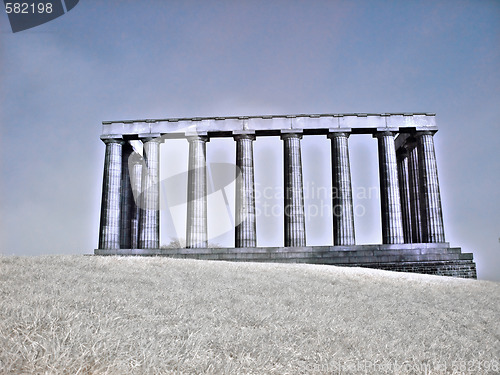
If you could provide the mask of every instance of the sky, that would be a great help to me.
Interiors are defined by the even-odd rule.
[[[105,145],[99,140],[102,120],[184,117],[312,113],[346,113],[435,112],[439,130],[435,138],[446,239],[453,246],[474,254],[480,279],[500,281],[500,152],[500,0],[444,1],[298,1],[182,1],[82,0],[70,12],[48,23],[13,34],[6,14],[0,15],[0,175],[0,250],[3,255],[91,254],[97,245]],[[280,194],[283,178],[282,144],[278,138],[268,137],[254,141],[257,198],[257,233],[259,246],[282,246],[283,240],[282,200]],[[367,135],[352,135],[349,140],[357,243],[381,243],[380,205],[376,140]],[[329,141],[325,137],[309,136],[302,140],[308,245],[332,245],[331,216],[327,213],[330,202],[320,187],[331,188],[331,167]],[[187,140],[175,140],[161,144],[161,181],[176,181],[175,194],[184,194],[188,152]],[[216,200],[209,202],[209,235],[212,242],[224,246],[234,246],[234,233],[226,207]],[[166,209],[161,211],[161,244],[167,244],[175,237],[185,237],[185,214]],[[207,163],[235,163],[235,147],[233,139],[212,139],[207,145]],[[226,188],[230,211],[234,208],[234,192]]]

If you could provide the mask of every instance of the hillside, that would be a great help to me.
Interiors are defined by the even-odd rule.
[[[261,374],[386,374],[452,374],[454,369],[469,374],[500,373],[500,283],[334,266],[237,263],[151,258],[76,256],[12,257],[0,256],[0,374],[160,374],[164,373]]]

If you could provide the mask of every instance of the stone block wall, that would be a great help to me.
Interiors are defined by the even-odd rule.
[[[364,263],[345,265],[348,266],[352,266],[372,268],[391,271],[402,272],[410,272],[414,273],[465,278],[477,279],[476,264],[469,260],[456,260],[458,261],[448,262],[444,261],[440,262],[414,262],[390,263],[362,264]]]

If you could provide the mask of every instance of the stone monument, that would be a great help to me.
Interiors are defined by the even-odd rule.
[[[99,241],[95,255],[136,255],[235,261],[283,262],[356,266],[468,278],[476,278],[476,267],[471,253],[462,253],[460,248],[451,247],[445,238],[439,184],[433,138],[437,130],[434,114],[428,113],[334,114],[183,118],[103,122],[101,139],[106,144]],[[232,137],[236,144],[236,165],[240,172],[236,187],[235,248],[209,248],[207,241],[207,192],[206,147],[209,140],[216,137]],[[258,137],[280,136],[283,142],[284,158],[284,247],[257,247],[253,144]],[[333,246],[307,246],[301,154],[301,138],[309,135],[324,135],[331,140],[332,174]],[[350,135],[372,134],[378,143],[382,229],[382,244],[356,245],[348,142]],[[186,248],[160,250],[159,187],[160,142],[183,137],[189,144]],[[143,157],[136,153],[130,144],[131,140],[143,142]]]

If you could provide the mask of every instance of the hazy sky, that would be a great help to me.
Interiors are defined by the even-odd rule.
[[[170,1],[82,0],[72,11],[46,24],[13,35],[6,14],[0,16],[0,84],[1,194],[1,253],[22,255],[92,253],[97,244],[104,154],[104,145],[99,139],[102,120],[210,116],[304,113],[397,112],[435,112],[439,129],[435,139],[447,242],[474,254],[480,279],[500,280],[500,156],[500,1],[297,1]],[[370,197],[355,196],[355,204],[365,210],[356,216],[357,243],[379,243],[381,239],[376,141],[369,136],[351,136],[350,141],[354,194],[364,189],[373,193]],[[282,183],[282,148],[278,138],[259,138],[255,143],[256,181],[260,194],[268,186],[278,197],[257,200],[259,209],[267,202],[278,209],[283,205],[278,193]],[[305,184],[313,191],[315,186],[331,186],[329,141],[324,137],[304,137],[302,145]],[[187,141],[181,140],[162,144],[162,178],[183,173],[187,166]],[[332,244],[331,217],[311,214],[307,222],[308,245]],[[262,246],[280,246],[283,241],[282,218],[258,217],[258,243]],[[207,144],[207,161],[234,163],[234,140],[216,139]],[[170,213],[162,212],[162,244],[183,233],[185,216],[173,224]],[[225,209],[212,202],[209,206],[211,237],[217,232],[218,218]],[[330,204],[329,199],[306,198],[306,210]],[[212,239],[223,246],[232,246],[232,230]]]

